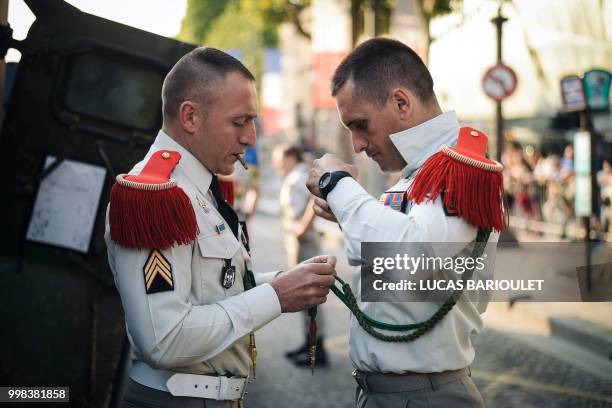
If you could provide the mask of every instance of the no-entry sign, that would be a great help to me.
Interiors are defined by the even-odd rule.
[[[485,94],[497,102],[499,102],[513,93],[516,88],[517,82],[517,77],[514,71],[509,67],[500,63],[488,69],[483,76],[482,83],[483,90]]]

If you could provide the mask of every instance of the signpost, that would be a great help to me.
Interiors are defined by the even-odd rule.
[[[496,147],[496,157],[497,161],[501,161],[501,155],[503,147],[503,124],[502,101],[509,96],[515,91],[517,84],[517,75],[512,69],[501,62],[501,50],[498,54],[499,59],[497,64],[487,70],[482,79],[482,88],[485,94],[496,102],[496,126],[497,130]],[[502,44],[497,45],[501,47]]]
[[[502,3],[500,3],[497,16],[490,21],[495,25],[497,34],[497,64],[486,71],[482,81],[483,91],[496,102],[496,159],[500,162],[504,142],[503,137],[503,123],[502,100],[512,94],[516,88],[517,81],[517,77],[513,70],[502,63],[502,33],[503,24],[507,21],[506,17],[502,15]]]
[[[488,69],[483,76],[482,83],[483,90],[485,94],[497,102],[501,102],[505,98],[511,95],[515,91],[517,83],[517,77],[514,71],[509,67],[499,62],[498,64]]]
[[[591,162],[591,134],[587,131],[579,131],[573,136],[574,158],[575,188],[575,194],[574,209],[576,217],[590,217],[592,213]]]
[[[584,73],[582,77],[575,75],[567,76],[561,79],[561,88],[563,109],[568,112],[578,112],[580,116],[580,131],[574,135],[575,200],[574,205],[575,216],[583,219],[585,229],[587,289],[591,291],[591,250],[590,246],[591,236],[591,227],[590,218],[595,212],[598,199],[598,192],[596,180],[596,142],[595,135],[591,130],[590,111],[605,111],[609,109],[609,93],[612,76],[609,71],[601,69],[593,69]]]

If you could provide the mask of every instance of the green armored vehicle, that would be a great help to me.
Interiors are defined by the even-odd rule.
[[[107,262],[104,240],[104,219],[110,188],[117,173],[125,172],[144,155],[161,124],[161,87],[164,76],[179,58],[191,50],[193,46],[87,14],[60,0],[25,0],[37,18],[24,41],[12,41],[9,29],[4,29],[0,48],[16,47],[22,54],[20,62],[7,70],[16,74],[6,84],[8,94],[0,139],[3,153],[0,166],[4,181],[0,214],[3,232],[0,236],[1,307],[0,316],[3,334],[0,338],[0,386],[69,386],[71,406],[116,406],[129,359],[129,344],[126,337],[121,306]]]

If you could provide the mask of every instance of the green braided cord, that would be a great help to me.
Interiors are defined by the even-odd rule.
[[[250,270],[245,261],[245,273],[243,277],[244,290],[246,291],[251,289],[255,287],[256,283],[254,275],[252,271]]]
[[[342,289],[340,289],[335,286],[330,287],[331,291],[350,309],[357,318],[363,318],[367,324],[377,328],[393,331],[404,331],[416,329],[421,327],[422,323],[409,324],[403,325],[385,323],[376,320],[363,313],[359,308],[355,297],[351,290],[350,285],[337,277],[336,278],[341,285]]]
[[[453,291],[453,293],[429,319],[418,323],[403,325],[391,324],[378,321],[368,316],[360,310],[356,299],[348,283],[337,277],[335,278],[340,282],[342,289],[333,286],[329,289],[348,307],[355,317],[362,328],[369,334],[382,341],[389,342],[409,342],[415,340],[430,330],[449,313],[463,293],[463,289]],[[476,238],[476,243],[470,257],[475,258],[482,256],[486,247],[491,231],[479,229]],[[413,332],[401,335],[387,335],[376,330],[381,329],[393,331],[401,331],[414,330]],[[475,267],[464,273],[463,280],[464,282],[471,278]]]

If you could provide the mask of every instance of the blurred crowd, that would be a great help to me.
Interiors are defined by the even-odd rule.
[[[573,145],[569,144],[563,149],[562,155],[538,151],[531,146],[523,147],[519,142],[511,142],[506,145],[502,159],[504,166],[504,185],[507,195],[507,202],[512,215],[531,220],[548,222],[563,226],[561,238],[564,238],[569,224],[578,222],[574,214],[574,207],[576,192]],[[612,208],[610,204],[612,197],[612,171],[610,159],[606,158],[597,173],[597,182],[599,189],[599,202],[595,204],[598,210],[591,218],[592,227],[600,238],[604,238],[610,231],[610,221],[612,217]]]

